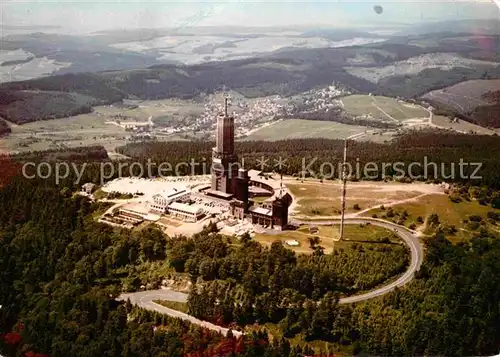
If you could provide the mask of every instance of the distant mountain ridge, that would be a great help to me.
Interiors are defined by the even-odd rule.
[[[31,80],[1,84],[0,89],[11,97],[18,98],[8,103],[0,104],[0,112],[5,119],[20,123],[35,120],[66,116],[68,112],[79,112],[89,110],[88,105],[109,104],[128,98],[150,100],[170,98],[190,99],[202,94],[210,94],[227,87],[247,97],[259,97],[278,94],[288,96],[329,85],[333,82],[341,83],[355,93],[370,93],[395,97],[416,98],[430,91],[471,79],[480,79],[486,72],[489,78],[500,78],[500,66],[495,62],[480,71],[458,63],[456,68],[422,68],[421,72],[395,75],[373,82],[348,72],[345,68],[361,68],[365,70],[377,70],[423,55],[432,57],[433,53],[452,53],[466,59],[484,56],[478,41],[445,41],[448,36],[442,33],[435,36],[436,45],[424,46],[403,44],[400,38],[385,42],[367,45],[335,48],[305,49],[288,49],[260,55],[256,57],[222,62],[218,61],[192,65],[154,64],[145,68],[58,75]],[[51,108],[44,106],[36,94],[24,94],[26,90],[35,91],[58,104]],[[19,108],[31,104],[35,108],[44,108],[41,112],[22,117]],[[72,97],[65,97],[60,92],[78,94],[87,98],[85,103]],[[428,35],[414,39],[429,39]]]

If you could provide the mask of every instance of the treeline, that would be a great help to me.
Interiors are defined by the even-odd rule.
[[[377,282],[380,266],[397,268],[398,257],[370,249],[326,255],[318,251],[312,257],[298,256],[277,243],[265,249],[245,236],[239,245],[228,245],[211,225],[201,234],[192,238],[166,239],[157,229],[151,228],[132,233],[95,223],[92,216],[97,208],[84,197],[74,197],[66,189],[34,180],[13,180],[0,191],[0,302],[0,347],[4,356],[39,356],[208,356],[218,350],[221,356],[292,356],[313,355],[312,350],[302,351],[277,337],[271,344],[265,334],[251,334],[239,340],[209,333],[180,321],[132,308],[130,304],[114,301],[125,283],[135,287],[143,282],[136,273],[140,265],[166,262],[176,269],[185,269],[198,283],[188,302],[193,314],[210,316],[240,324],[273,321],[286,337],[321,339],[349,347],[353,352],[364,351],[371,355],[440,355],[455,356],[496,354],[500,346],[498,328],[500,321],[498,286],[500,282],[500,237],[483,229],[469,241],[454,245],[440,235],[426,239],[426,259],[415,280],[404,288],[375,299],[353,305],[338,305],[339,292],[353,283],[365,288]]]
[[[42,151],[29,151],[12,154],[3,157],[19,162],[52,162],[67,161],[77,163],[87,162],[88,163],[92,163],[109,159],[106,149],[100,145],[95,145],[93,146],[77,147],[61,149],[53,149]]]
[[[75,93],[53,92],[30,92],[7,90],[0,90],[0,116],[14,123],[19,124],[42,120],[54,119],[92,112],[92,106],[100,103],[100,101],[93,98]]]
[[[451,118],[457,117],[458,118],[485,127],[496,128],[500,128],[500,98],[499,91],[491,91],[481,95],[482,99],[490,102],[490,104],[477,106],[472,109],[471,108],[461,111],[458,108],[427,98],[426,101],[436,108],[433,113],[436,115],[442,115]]]
[[[413,177],[420,175],[422,180],[435,180],[467,183],[473,185],[484,185],[500,188],[500,161],[497,153],[500,148],[500,139],[496,136],[467,135],[444,131],[415,131],[404,134],[391,143],[384,144],[350,141],[348,152],[348,159],[355,172],[357,164],[361,169],[360,178],[365,178],[368,173],[373,180],[398,174],[392,164],[400,162],[405,165],[405,177],[409,177],[410,168]],[[294,139],[270,142],[260,141],[245,141],[236,143],[236,152],[245,159],[245,167],[260,169],[259,161],[264,157],[268,160],[266,170],[273,170],[273,165],[279,157],[286,158],[286,166],[282,168],[283,173],[288,175],[303,176],[317,175],[318,179],[322,171],[326,176],[330,174],[330,167],[324,164],[331,164],[336,168],[343,160],[343,141],[324,139]],[[208,172],[202,163],[210,164],[213,143],[205,142],[154,142],[150,143],[133,143],[117,149],[118,152],[133,158],[133,160],[146,163],[148,159],[158,165],[163,162],[169,162],[173,168],[180,162],[190,163],[192,159],[198,164],[194,170],[188,165],[179,168],[179,174],[199,173]],[[365,174],[362,166],[370,162],[377,166],[375,170]],[[465,164],[461,175],[459,166],[461,158]],[[470,163],[480,163],[481,167],[475,173],[477,165],[467,165]],[[157,170],[153,168],[152,173],[156,176]],[[338,172],[331,177],[338,178]],[[412,163],[420,164],[408,167]],[[390,164],[384,168],[383,163]]]
[[[232,319],[241,324],[255,320],[260,323],[281,319],[277,325],[286,337],[300,336],[306,340],[319,339],[352,346],[354,354],[361,349],[372,355],[388,356],[433,355],[458,356],[495,354],[500,347],[498,328],[500,321],[500,313],[497,308],[500,298],[497,287],[500,282],[500,262],[497,257],[500,252],[499,236],[484,230],[469,241],[454,246],[440,234],[426,240],[426,259],[415,280],[406,287],[379,298],[353,305],[338,305],[338,295],[328,292],[318,300],[303,299],[300,294],[283,286],[286,280],[277,269],[267,281],[270,286],[278,285],[274,293],[263,294],[251,300],[244,292],[235,293],[229,282],[215,282],[199,287],[190,294],[188,305],[192,314],[203,316],[219,316],[221,321]],[[247,275],[243,281],[247,284],[256,284],[265,279],[265,274]],[[316,270],[324,266],[316,264]]]
[[[224,238],[208,227],[207,230],[190,238],[177,237],[170,240],[168,254],[171,265],[179,272],[187,272],[194,283],[198,282],[189,294],[188,305],[190,313],[199,318],[223,325],[235,324],[242,326],[258,323],[279,323],[290,314],[301,316],[302,324],[293,328],[287,336],[292,337],[300,332],[305,333],[308,341],[319,339],[337,341],[342,337],[346,342],[351,340],[347,333],[335,337],[336,333],[329,333],[324,320],[317,320],[317,316],[324,314],[324,309],[334,312],[339,297],[370,290],[404,271],[409,263],[409,253],[404,246],[388,243],[377,243],[361,245],[354,244],[346,249],[335,251],[331,254],[325,254],[322,249],[316,249],[311,256],[303,255],[296,256],[291,250],[285,248],[281,242],[274,242],[270,248],[264,248],[247,235],[241,238],[243,244],[236,248],[226,243]],[[316,310],[316,300],[326,304],[323,310]],[[306,309],[312,309],[312,314],[307,316]],[[326,328],[321,334],[315,330]],[[296,321],[290,321],[290,329]],[[349,326],[342,327],[349,331]]]
[[[433,90],[441,89],[468,80],[485,79],[485,70],[489,79],[496,79],[500,78],[500,68],[488,66],[486,67],[471,68],[459,67],[455,67],[449,71],[436,68],[429,68],[425,69],[416,75],[405,75],[393,76],[381,79],[378,84],[377,89],[372,93],[376,94],[397,97],[415,98],[423,95]]]
[[[404,134],[391,143],[385,144],[353,141],[349,143],[348,160],[352,167],[352,180],[361,179],[380,180],[394,177],[408,181],[415,179],[425,181],[443,181],[459,183],[469,186],[484,186],[500,189],[500,162],[497,153],[500,148],[500,139],[496,136],[465,135],[446,131],[416,131]],[[21,174],[21,163],[28,161],[74,161],[78,169],[84,161],[86,165],[80,178],[73,169],[61,184],[74,188],[77,183],[92,182],[98,184],[117,177],[132,176],[140,177],[203,174],[210,174],[210,169],[213,143],[200,141],[162,142],[151,142],[131,143],[116,150],[132,159],[118,162],[111,162],[101,165],[96,161],[108,161],[105,149],[101,147],[85,148],[25,154],[0,158],[7,161],[12,169],[12,174]],[[262,157],[267,159],[265,171],[279,170],[275,165],[279,158],[286,159],[285,166],[281,168],[282,174],[295,176],[299,179],[310,176],[320,179],[338,179],[340,172],[339,166],[343,160],[343,141],[326,139],[294,139],[271,142],[261,141],[244,141],[236,143],[236,151],[240,158],[245,158],[245,167],[260,170]],[[33,174],[33,167],[28,167],[26,173]],[[403,169],[403,173],[396,171],[398,167]],[[46,180],[54,180],[53,175]],[[370,170],[364,170],[365,164]]]
[[[472,121],[479,125],[487,127],[500,128],[500,103],[496,104],[476,107],[471,115]]]
[[[11,129],[9,125],[8,125],[6,121],[0,118],[0,137],[5,136],[11,133]]]
[[[113,87],[112,83],[108,81],[100,74],[86,73],[79,73],[75,74],[69,73],[68,74],[58,75],[17,82],[1,83],[1,90],[22,91],[63,92],[73,92],[99,100],[101,104],[110,104],[114,102],[119,102],[126,97],[126,94]]]
[[[354,118],[350,117],[341,110],[337,111],[330,110],[330,111],[321,110],[313,112],[297,112],[292,114],[288,114],[283,117],[286,119],[296,119],[298,118],[308,120],[330,121],[350,125],[356,125],[370,127],[387,129],[392,128],[396,128],[400,126],[400,125],[388,122],[384,122],[379,120],[370,120]]]
[[[270,342],[265,333],[250,334],[241,339],[227,338],[188,323],[155,313],[132,308],[131,304],[115,301],[125,279],[140,285],[136,270],[139,265],[164,261],[166,257],[166,239],[158,229],[148,229],[131,235],[128,230],[118,230],[94,222],[91,216],[96,208],[83,197],[72,198],[70,192],[53,187],[42,186],[34,181],[12,181],[0,191],[0,299],[2,303],[0,314],[0,350],[3,356],[38,357],[127,356],[131,357],[186,356],[231,356],[238,355],[251,357],[270,356],[296,356],[313,353],[311,349],[293,348],[285,340]]]

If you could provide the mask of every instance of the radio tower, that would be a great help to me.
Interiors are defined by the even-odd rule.
[[[345,139],[344,146],[343,168],[342,173],[342,185],[343,183],[342,192],[342,199],[341,218],[340,237],[340,241],[344,239],[344,218],[345,214],[346,196],[347,173],[346,171],[347,151],[347,139]]]
[[[281,169],[280,171],[280,198],[284,197],[283,196],[283,175]]]

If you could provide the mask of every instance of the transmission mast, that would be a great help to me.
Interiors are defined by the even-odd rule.
[[[342,198],[341,219],[340,236],[340,240],[344,240],[344,219],[345,215],[346,197],[347,174],[347,169],[346,171],[347,163],[347,139],[345,139],[344,144],[344,152],[342,174]]]

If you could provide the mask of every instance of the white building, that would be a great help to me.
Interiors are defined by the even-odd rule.
[[[190,222],[195,222],[202,218],[204,211],[202,208],[194,205],[190,205],[183,203],[175,202],[171,202],[168,206],[167,210],[170,215],[183,220]]]
[[[92,183],[85,183],[81,188],[81,192],[82,192],[89,195],[93,193],[96,187],[96,185]]]
[[[187,202],[190,198],[191,193],[188,189],[180,190],[174,189],[168,193],[163,192],[153,195],[153,202],[149,203],[150,210],[161,213],[166,213],[168,205],[174,202]]]

